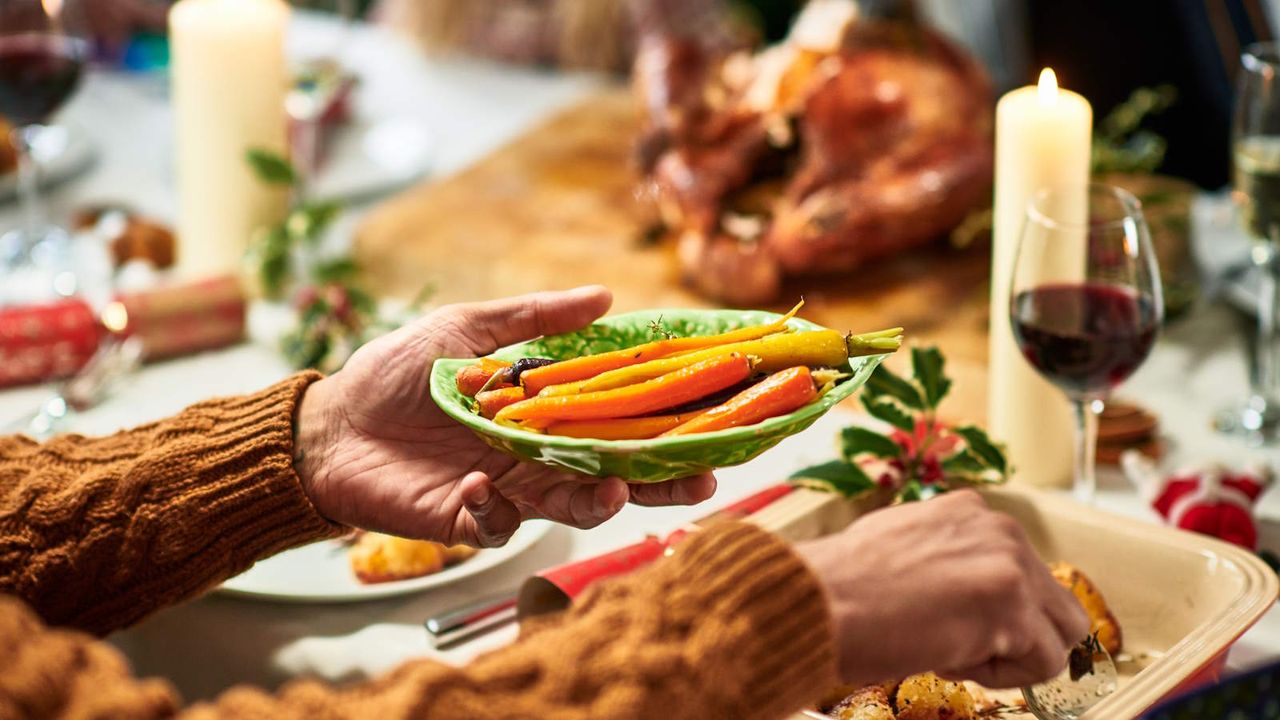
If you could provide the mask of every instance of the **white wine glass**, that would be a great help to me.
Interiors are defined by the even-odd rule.
[[[1250,259],[1258,270],[1257,325],[1254,364],[1249,395],[1243,402],[1220,412],[1215,419],[1215,427],[1222,432],[1239,435],[1255,445],[1273,444],[1280,440],[1280,368],[1275,346],[1278,249],[1280,245],[1280,45],[1272,42],[1249,45],[1242,54],[1232,130],[1233,166],[1233,196],[1245,230],[1251,238]]]

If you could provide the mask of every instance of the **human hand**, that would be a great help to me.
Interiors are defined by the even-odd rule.
[[[1009,516],[990,510],[976,492],[963,489],[923,502],[898,506],[871,513],[841,533],[800,545],[799,551],[821,579],[827,591],[835,627],[841,676],[848,682],[867,683],[931,670],[948,677],[971,679],[992,688],[1025,686],[1052,677],[1065,666],[1069,649],[1088,635],[1089,618],[1070,593],[1056,583],[1029,543],[1022,528]]]
[[[430,396],[429,377],[434,359],[483,356],[502,346],[536,337],[580,329],[602,315],[612,303],[608,289],[593,285],[564,292],[545,292],[489,302],[446,306],[359,349],[340,372],[310,385],[297,409],[298,474],[311,501],[322,514],[336,522],[402,536],[485,547],[503,545],[524,519],[544,518],[581,528],[593,527],[617,513],[628,502],[644,505],[694,504],[709,498],[717,487],[711,474],[656,484],[630,486],[618,478],[591,478],[519,461],[492,449],[437,407]]]

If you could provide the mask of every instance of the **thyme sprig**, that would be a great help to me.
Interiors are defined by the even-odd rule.
[[[674,339],[678,336],[666,327],[663,322],[663,316],[659,315],[657,319],[652,321],[647,325],[652,335],[668,340]]]

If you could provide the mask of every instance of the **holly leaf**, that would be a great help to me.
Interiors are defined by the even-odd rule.
[[[925,484],[916,479],[912,479],[903,485],[896,497],[897,502],[902,503],[928,500],[947,491],[945,486],[938,484]]]
[[[923,499],[923,487],[919,480],[915,479],[911,479],[904,484],[896,497],[899,502],[914,502]]]
[[[796,485],[839,494],[850,499],[874,489],[878,486],[862,469],[849,462],[837,460],[806,468],[796,472],[790,478],[790,482]]]
[[[900,408],[893,399],[883,397],[871,396],[864,394],[861,398],[861,402],[869,414],[906,432],[912,432],[914,428],[914,419],[912,415]]]
[[[319,284],[324,284],[350,281],[358,274],[359,268],[354,259],[348,256],[342,256],[320,262],[313,268],[312,273],[314,281]]]
[[[278,227],[272,227],[256,233],[252,254],[258,266],[258,276],[264,295],[270,298],[276,298],[280,296],[292,273],[292,258],[290,254],[290,243],[284,232]]]
[[[936,347],[922,348],[917,347],[912,349],[912,359],[913,373],[916,381],[924,392],[924,399],[929,408],[936,408],[947,394],[951,386],[951,380],[944,374],[944,367],[945,361],[942,354]]]
[[[948,457],[940,463],[942,470],[949,475],[955,474],[963,476],[971,474],[980,474],[990,468],[979,458],[967,450],[965,450]]]
[[[883,364],[877,367],[865,384],[864,395],[869,394],[873,396],[888,396],[896,399],[908,408],[919,410],[925,410],[924,399],[915,385],[889,370]]]
[[[985,465],[998,471],[1002,476],[1007,474],[1007,459],[1001,447],[992,441],[984,430],[976,426],[960,426],[953,429],[953,432],[963,438],[969,451],[982,460]]]
[[[286,219],[285,225],[291,238],[295,240],[308,242],[313,245],[319,241],[323,232],[337,217],[343,210],[342,204],[335,201],[305,204],[293,210]]]
[[[359,315],[367,317],[375,314],[377,309],[377,302],[373,296],[357,287],[347,285],[346,289],[347,295],[352,307]]]
[[[291,163],[284,157],[274,152],[260,148],[251,148],[246,153],[246,159],[257,177],[266,184],[293,186],[297,181],[297,175]]]
[[[860,454],[869,454],[883,458],[895,458],[901,455],[903,449],[897,443],[885,436],[865,428],[855,426],[843,429],[841,433],[842,454],[850,461]]]
[[[1005,477],[1003,473],[988,465],[983,460],[967,449],[943,461],[941,465],[947,484],[953,486],[957,484],[972,485],[992,485],[1004,483]]]

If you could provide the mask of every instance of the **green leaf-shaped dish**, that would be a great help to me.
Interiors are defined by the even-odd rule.
[[[658,482],[747,462],[787,437],[805,429],[840,401],[857,392],[885,356],[879,355],[850,359],[850,376],[816,401],[792,413],[739,428],[673,438],[609,441],[552,436],[501,426],[470,411],[469,400],[456,389],[455,376],[460,367],[476,362],[472,359],[439,359],[433,365],[431,377],[431,397],[446,413],[468,427],[490,446],[516,457],[595,476],[616,476],[631,482]],[[525,357],[563,359],[631,347],[654,339],[649,324],[661,316],[663,325],[677,336],[709,335],[776,320],[780,315],[762,311],[659,309],[609,316],[580,331],[543,338],[498,350],[493,356],[510,361]],[[787,324],[796,330],[819,330],[823,327],[797,318]]]

